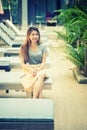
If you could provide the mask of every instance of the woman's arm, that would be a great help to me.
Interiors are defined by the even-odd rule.
[[[23,57],[20,58],[21,62],[21,65],[24,70],[29,72],[32,73],[33,69],[27,62],[25,65]]]
[[[33,69],[28,63],[25,64],[23,53],[23,50],[22,49],[24,48],[20,47],[19,57],[20,59],[21,65],[24,70],[29,72],[32,73]]]
[[[41,70],[45,67],[46,61],[46,59],[47,53],[43,53],[42,62],[39,66],[38,69]]]

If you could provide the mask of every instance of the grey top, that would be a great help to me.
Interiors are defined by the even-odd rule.
[[[41,43],[43,44],[38,45],[38,50],[35,52],[33,52],[30,48],[29,51],[29,64],[40,64],[42,61],[42,57],[44,53],[47,53],[47,47],[45,43]]]

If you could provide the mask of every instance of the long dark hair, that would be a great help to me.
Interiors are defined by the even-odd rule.
[[[18,54],[24,58],[24,63],[28,62],[29,57],[29,53],[28,53],[30,45],[31,45],[31,41],[29,37],[32,32],[32,31],[36,31],[38,33],[39,37],[38,41],[37,42],[38,46],[40,43],[40,33],[37,27],[29,27],[27,31],[26,38],[24,42],[21,46],[20,49],[20,53]]]

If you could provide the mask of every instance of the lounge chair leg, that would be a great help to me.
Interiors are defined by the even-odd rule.
[[[32,92],[26,92],[26,97],[28,98],[32,98]]]
[[[6,90],[6,93],[9,93],[9,90]]]

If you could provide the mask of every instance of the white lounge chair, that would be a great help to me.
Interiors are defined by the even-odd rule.
[[[18,56],[14,57],[10,56],[12,57],[0,57],[0,66],[3,70],[4,69],[8,71],[9,69],[9,72],[11,68],[21,68],[21,65],[20,60]],[[46,68],[50,66],[50,58],[51,57],[47,56],[46,63]]]
[[[12,47],[18,47],[23,43],[21,41],[17,42],[14,42],[14,40],[11,40],[7,34],[0,28],[0,38],[4,41],[6,42],[4,43],[8,43],[6,44]]]
[[[10,20],[3,20],[4,23],[9,27],[10,27],[10,29],[14,32],[16,36],[25,36],[27,34],[25,33],[21,33],[16,27]]]
[[[6,57],[7,56],[18,56],[19,54],[19,52],[20,48],[18,47],[10,47],[8,48],[0,48],[0,53],[1,55]],[[48,47],[47,48],[47,55],[49,55],[49,51],[50,51]],[[42,43],[46,46],[48,45],[46,44]]]
[[[26,32],[20,32],[20,30],[18,30],[16,26],[9,20],[3,20],[3,21],[13,32],[13,34],[14,32],[16,36],[26,36]],[[40,30],[41,40],[41,41],[46,42],[47,40],[47,36],[46,31],[42,30]]]
[[[8,48],[3,51],[5,52],[3,52],[5,57],[10,56],[8,57],[13,56],[18,56],[19,54],[19,52],[20,48],[18,47],[14,47],[12,48]]]
[[[0,61],[0,70],[10,71],[11,70],[11,66],[9,61]]]
[[[23,73],[23,72],[18,71],[20,72],[11,71],[9,72],[0,72],[0,90],[24,90],[24,89],[21,83],[20,78]],[[52,84],[52,80],[50,76],[48,77],[50,78],[45,79],[44,84],[43,90],[44,89],[46,90],[51,89]],[[26,92],[26,96],[28,96],[29,95],[30,97],[30,94],[31,94],[31,96],[32,98],[32,93],[31,93],[27,93],[29,92]]]
[[[16,41],[24,41],[25,40],[25,36],[21,36],[21,37],[14,35],[16,34],[12,32],[10,28],[8,28],[2,21],[0,24],[0,27],[2,30],[3,31],[13,40]]]
[[[12,130],[14,129],[19,130],[54,130],[54,103],[52,99],[36,99],[14,98],[0,98],[0,129],[7,130],[5,129]]]

